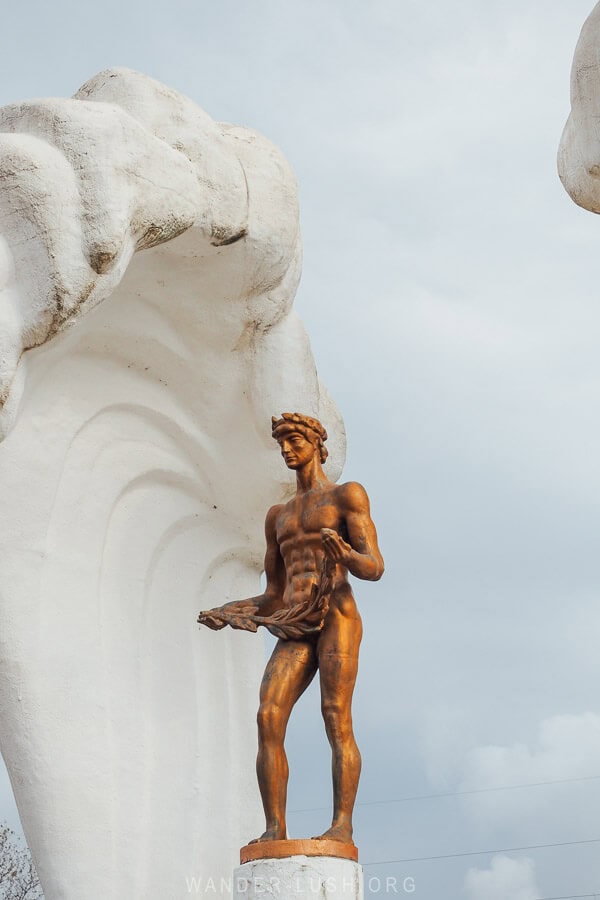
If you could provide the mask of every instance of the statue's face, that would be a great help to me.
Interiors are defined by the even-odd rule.
[[[303,466],[312,460],[316,449],[314,445],[304,435],[297,432],[287,432],[277,439],[281,449],[281,453],[288,468],[295,470]]]

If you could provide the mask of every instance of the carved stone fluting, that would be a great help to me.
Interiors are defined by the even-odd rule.
[[[189,877],[229,877],[240,844],[260,826],[259,803],[254,783],[255,705],[264,651],[256,639],[232,631],[217,643],[194,626],[197,610],[255,592],[262,564],[264,508],[291,494],[294,485],[271,446],[270,415],[284,408],[302,408],[326,421],[330,436],[329,477],[338,476],[344,457],[343,425],[317,378],[308,339],[292,308],[301,260],[296,189],[289,167],[275,146],[251,130],[217,124],[189,100],[139,73],[117,68],[94,77],[71,99],[20,103],[0,110],[0,289],[2,315],[0,372],[4,441],[0,446],[0,743],[47,900],[121,900],[125,897],[159,900],[189,896]]]

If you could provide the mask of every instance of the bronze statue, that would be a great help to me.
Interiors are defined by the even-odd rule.
[[[284,413],[281,418],[272,418],[272,433],[288,468],[296,471],[297,494],[287,503],[271,507],[266,518],[265,593],[199,613],[198,622],[216,630],[229,626],[254,632],[262,624],[279,638],[265,671],[259,696],[257,774],[266,820],[266,831],[257,841],[285,840],[288,767],[284,746],[286,728],[292,708],[319,670],[322,710],[327,736],[332,749],[333,818],[331,827],[318,838],[352,843],[352,815],[362,762],[352,729],[351,702],[357,671],[362,624],[348,579],[348,572],[361,579],[378,580],[385,571],[366,492],[360,484],[354,482],[338,485],[329,480],[321,468],[327,456],[325,429],[318,420],[298,413]]]

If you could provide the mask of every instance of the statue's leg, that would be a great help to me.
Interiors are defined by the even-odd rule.
[[[279,640],[268,663],[262,680],[258,716],[258,739],[257,774],[266,820],[266,831],[257,841],[282,840],[287,836],[285,815],[288,775],[288,765],[284,747],[284,739],[288,721],[293,706],[311,682],[316,672],[317,662],[314,641]]]
[[[351,706],[358,665],[359,648],[362,635],[362,625],[359,616],[347,617],[335,611],[319,641],[318,650],[323,718],[328,739],[332,749],[333,811],[332,827],[319,837],[348,842],[352,841],[352,815],[361,769],[361,757],[353,732]]]

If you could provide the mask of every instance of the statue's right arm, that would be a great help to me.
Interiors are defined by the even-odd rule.
[[[227,603],[212,610],[201,612],[197,620],[214,628],[218,621],[218,627],[223,627],[227,624],[227,613],[244,613],[248,615],[255,615],[268,616],[281,607],[285,583],[285,566],[280,551],[276,533],[276,522],[281,506],[274,506],[268,511],[265,523],[266,553],[264,563],[264,570],[266,578],[265,592],[254,597]],[[211,618],[212,622],[201,621],[207,617]],[[223,620],[219,621],[219,614],[224,614]]]

